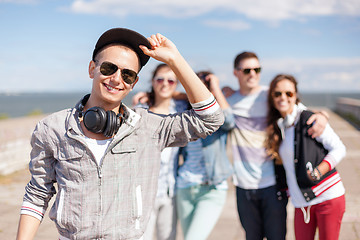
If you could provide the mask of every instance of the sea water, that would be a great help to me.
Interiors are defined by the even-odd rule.
[[[87,93],[81,92],[75,92],[73,93],[24,93],[12,94],[0,93],[0,115],[5,116],[10,118],[26,116],[35,112],[47,114],[67,108],[75,107],[75,104]],[[360,99],[360,93],[304,93],[299,96],[301,100],[306,106],[313,107],[325,107],[333,110],[335,108],[337,99],[341,97]],[[132,96],[137,93],[133,91],[124,99],[124,103],[131,108],[131,102]]]

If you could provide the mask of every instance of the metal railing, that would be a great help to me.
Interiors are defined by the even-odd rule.
[[[336,104],[336,112],[343,116],[344,117],[359,128],[360,126],[360,101],[359,99],[345,98],[338,98]]]

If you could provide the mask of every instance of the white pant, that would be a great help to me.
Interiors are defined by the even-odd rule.
[[[157,240],[175,240],[176,236],[176,231],[177,219],[176,212],[175,197],[163,196],[165,197],[160,197],[156,198],[154,208],[151,215],[148,225],[144,234],[144,240],[153,240],[155,228],[156,232]]]

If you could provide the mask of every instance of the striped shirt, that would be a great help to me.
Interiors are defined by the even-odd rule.
[[[193,142],[190,142],[180,151],[183,156],[184,162],[182,166],[180,166],[176,183],[176,188],[186,188],[197,185],[205,183],[207,181],[206,177],[206,173],[204,157],[202,150],[202,143],[201,138]]]
[[[235,118],[235,128],[229,133],[229,138],[233,155],[234,169],[235,173],[233,179],[236,186],[245,189],[254,189],[265,188],[276,184],[273,164],[272,160],[268,158],[264,147],[264,143],[266,136],[266,131],[267,99],[268,87],[262,86],[261,90],[256,93],[244,96],[238,91],[227,99],[230,105]]]

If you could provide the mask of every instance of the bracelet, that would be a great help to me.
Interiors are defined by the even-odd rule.
[[[317,180],[317,174],[316,176],[315,171],[311,171],[310,174],[310,175],[313,180]]]
[[[315,181],[317,181],[321,179],[321,174],[317,167],[312,171],[310,172],[311,178]],[[315,171],[316,170],[318,171]]]
[[[322,175],[319,169],[317,168],[319,167],[315,167],[315,168],[317,171],[319,175],[319,178],[316,180],[318,180],[322,178]]]

